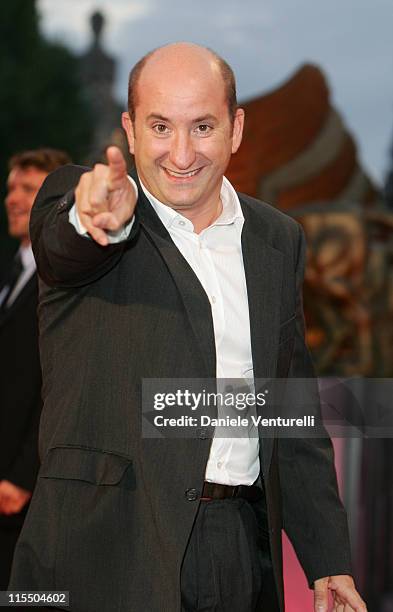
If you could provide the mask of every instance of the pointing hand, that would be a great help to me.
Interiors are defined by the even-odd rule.
[[[116,231],[123,227],[133,216],[137,198],[137,193],[127,174],[127,166],[121,151],[118,147],[112,146],[107,149],[107,165],[101,164],[96,164],[91,172],[87,172],[82,175],[75,191],[76,206],[80,221],[95,241],[104,247],[109,243],[106,230]]]

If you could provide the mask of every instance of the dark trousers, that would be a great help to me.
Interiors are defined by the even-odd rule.
[[[21,528],[20,526],[7,528],[3,527],[0,528],[0,590],[4,591],[7,590],[11,569],[13,556],[15,547]],[[5,606],[1,608],[2,611],[15,610],[15,607]],[[24,608],[19,607],[19,610],[24,610]]]
[[[182,612],[260,612],[279,612],[275,582],[272,567],[269,544],[266,512],[264,500],[252,503],[239,499],[228,499],[220,501],[201,501],[182,566],[181,579]],[[54,608],[42,608],[42,610],[54,610]]]
[[[263,500],[251,503],[242,499],[226,499],[224,500],[201,501],[200,506],[183,562],[181,578],[182,612],[252,612],[263,609],[263,612],[279,612],[270,553],[265,505]]]
[[[3,515],[0,515],[0,590],[7,590],[10,576],[15,547],[21,531],[29,505],[27,503],[20,513],[7,516]]]
[[[9,528],[5,527],[0,527],[0,590],[7,590],[10,575],[13,556],[16,543],[20,533],[21,527],[19,526]]]

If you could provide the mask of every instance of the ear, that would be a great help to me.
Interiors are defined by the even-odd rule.
[[[133,122],[132,122],[128,112],[123,112],[122,115],[122,126],[126,133],[129,146],[129,150],[131,154],[134,154],[134,140],[135,142],[134,127]]]
[[[236,111],[233,124],[232,143],[232,154],[236,153],[241,143],[242,139],[244,123],[245,113],[242,108],[238,108]]]

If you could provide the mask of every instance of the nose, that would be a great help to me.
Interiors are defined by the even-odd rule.
[[[170,146],[169,158],[170,162],[179,170],[186,170],[192,166],[196,158],[196,154],[191,135],[187,132],[180,131],[175,134]]]
[[[7,208],[11,208],[16,205],[18,204],[18,200],[17,193],[14,191],[16,190],[12,190],[8,192],[5,198],[5,204]]]
[[[8,185],[8,191],[5,198],[5,204],[7,208],[12,208],[21,205],[23,206],[25,198],[22,190],[19,185]]]

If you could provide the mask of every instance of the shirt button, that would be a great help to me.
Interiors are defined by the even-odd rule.
[[[198,499],[198,491],[194,488],[189,488],[191,489],[187,489],[185,493],[186,499],[189,501],[194,501]]]
[[[220,470],[221,469],[223,464],[220,460],[217,464],[217,466]]]
[[[211,300],[214,305],[216,302],[217,301],[215,296],[213,296],[212,295]]]
[[[179,225],[183,227],[184,225],[185,227],[185,221],[180,220],[179,223]]]

